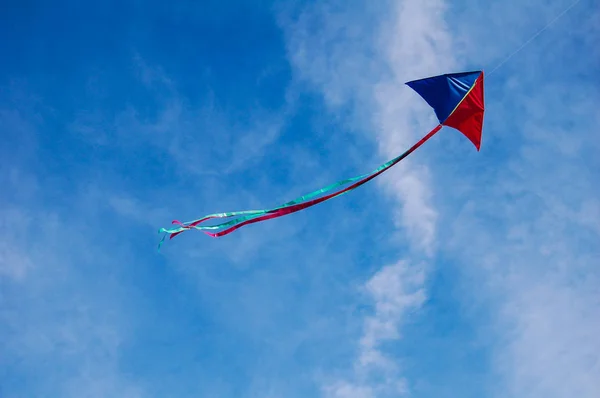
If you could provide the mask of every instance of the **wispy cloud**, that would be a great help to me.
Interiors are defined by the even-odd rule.
[[[362,289],[368,298],[375,303],[373,314],[365,317],[362,335],[358,343],[358,354],[353,362],[354,376],[350,379],[332,380],[326,377],[322,389],[324,395],[337,398],[364,397],[404,396],[410,392],[408,379],[401,374],[403,370],[397,359],[388,355],[382,347],[386,344],[398,340],[401,336],[400,328],[412,311],[416,311],[422,306],[426,299],[424,285],[426,273],[423,268],[416,264],[410,264],[402,261],[395,264],[382,267],[375,275],[366,282]]]
[[[353,113],[349,118],[365,131],[372,131],[382,156],[388,159],[402,152],[419,139],[418,132],[425,133],[436,124],[430,112],[404,84],[408,80],[438,73],[444,73],[455,67],[450,36],[443,17],[445,2],[435,1],[403,2],[374,6],[370,3],[355,2],[351,6],[337,2],[322,3],[302,10],[294,23],[287,26],[289,55],[294,65],[299,81],[305,81],[322,93],[328,104],[336,111],[349,106]],[[426,298],[423,284],[426,277],[425,268],[411,262],[401,262],[396,265],[382,268],[366,284],[374,302],[375,314],[364,319],[364,335],[357,344],[359,352],[355,368],[355,377],[383,365],[383,378],[372,378],[359,383],[342,382],[327,386],[325,391],[333,396],[379,396],[383,393],[400,394],[408,389],[406,382],[397,371],[392,373],[394,360],[389,359],[376,347],[387,340],[399,338],[401,325],[407,311],[418,308]],[[433,256],[435,249],[437,213],[432,204],[432,190],[428,168],[423,161],[410,159],[381,178],[383,188],[395,201],[394,218],[398,227],[403,228],[413,245],[410,251],[415,258]]]

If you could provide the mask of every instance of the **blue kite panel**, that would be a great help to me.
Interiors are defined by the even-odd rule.
[[[433,108],[440,123],[444,122],[464,97],[473,85],[481,73],[480,71],[440,75],[412,81],[405,83],[414,90]]]

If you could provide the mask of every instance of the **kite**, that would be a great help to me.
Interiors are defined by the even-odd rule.
[[[278,207],[269,209],[240,211],[210,214],[199,219],[187,222],[173,221],[174,228],[161,228],[158,233],[165,233],[159,244],[159,249],[168,234],[171,239],[185,231],[195,229],[213,237],[225,236],[246,225],[280,217],[300,211],[347,193],[368,182],[400,162],[422,145],[445,126],[453,128],[465,135],[479,151],[480,150],[484,113],[484,71],[473,71],[440,75],[407,82],[406,84],[424,99],[435,112],[439,124],[405,152],[369,173],[337,182],[288,202]],[[200,225],[209,220],[223,218],[232,220],[213,225]],[[340,188],[348,184],[344,189]]]

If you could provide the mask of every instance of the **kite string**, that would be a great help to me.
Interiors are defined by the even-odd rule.
[[[487,74],[489,78],[489,76],[506,63],[544,32],[552,25],[558,21],[562,17],[580,2],[582,0],[575,0],[575,1],[541,29],[525,42],[518,48],[510,54]]]

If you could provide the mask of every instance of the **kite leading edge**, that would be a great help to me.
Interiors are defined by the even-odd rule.
[[[211,214],[199,219],[187,222],[173,221],[174,227],[169,229],[161,228],[158,233],[165,233],[159,244],[159,250],[167,235],[173,238],[184,231],[194,229],[199,230],[214,238],[226,235],[246,225],[279,217],[299,211],[344,194],[364,184],[392,167],[413,152],[445,126],[451,127],[463,133],[475,146],[478,152],[480,150],[484,113],[484,71],[474,71],[440,75],[412,81],[405,83],[423,98],[433,109],[440,123],[404,153],[382,165],[370,173],[340,181],[300,197],[275,208]],[[199,225],[209,220],[236,217],[228,221],[214,225]],[[347,184],[351,184],[345,188],[333,191]],[[323,196],[318,196],[325,193],[329,193]]]

